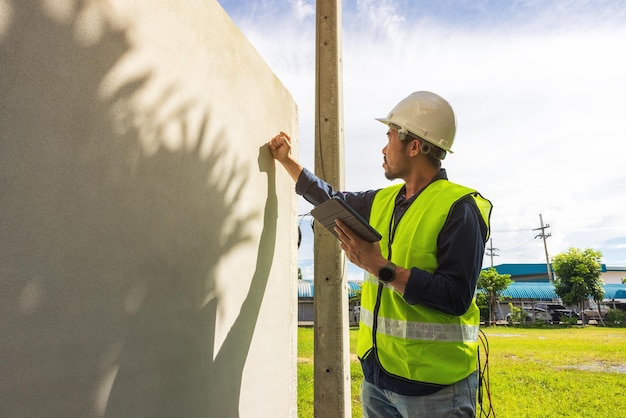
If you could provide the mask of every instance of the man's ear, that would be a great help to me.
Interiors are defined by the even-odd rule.
[[[417,139],[411,139],[411,143],[409,145],[408,143],[409,152],[409,156],[412,157],[416,156],[420,153],[421,147],[421,142]]]

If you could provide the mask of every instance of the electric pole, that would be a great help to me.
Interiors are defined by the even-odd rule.
[[[345,273],[346,261],[338,240],[323,228],[315,228],[314,254],[314,417],[319,418],[345,418],[351,416],[350,359],[348,325],[348,293]],[[316,56],[315,173],[339,190],[343,190],[344,178],[343,107],[341,38],[341,0],[318,0],[316,4]]]
[[[549,283],[553,283],[552,276],[551,267],[549,259],[548,251],[546,241],[547,238],[551,236],[551,232],[546,234],[545,230],[551,226],[548,224],[544,225],[543,222],[542,216],[543,215],[539,214],[540,222],[540,227],[532,230],[536,231],[540,230],[541,232],[534,237],[537,238],[542,238],[544,246],[546,260]]]
[[[491,268],[495,267],[494,266],[493,258],[494,256],[498,256],[499,255],[494,253],[497,251],[499,251],[499,249],[493,247],[492,238],[490,238],[490,247],[487,248],[487,252],[488,251],[486,255],[490,256],[491,260]]]

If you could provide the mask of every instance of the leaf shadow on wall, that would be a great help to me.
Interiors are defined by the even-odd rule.
[[[157,142],[165,127],[178,126],[185,145],[177,148],[159,146],[147,154],[138,140],[143,126],[130,123],[121,134],[110,117],[112,109],[132,116],[131,99],[156,80],[153,69],[125,82],[108,101],[99,100],[98,91],[109,71],[132,49],[124,28],[104,24],[99,40],[88,45],[78,44],[73,34],[75,19],[62,23],[49,17],[38,1],[11,1],[12,24],[0,40],[0,61],[9,64],[0,75],[0,172],[2,200],[0,223],[4,236],[0,246],[0,306],[2,310],[0,356],[0,408],[3,416],[98,416],[169,417],[238,416],[242,375],[267,282],[275,245],[277,208],[273,164],[269,164],[266,150],[260,149],[259,168],[267,176],[268,197],[257,205],[265,210],[233,219],[239,193],[249,179],[235,157],[229,155],[227,133],[222,129],[209,138],[208,127],[217,123],[206,110],[198,125],[189,118],[198,111],[193,102],[182,104],[164,118],[159,104],[168,102],[176,86],[161,86],[159,95],[143,116],[152,124]],[[263,222],[253,278],[240,278],[235,270],[231,279],[250,284],[239,313],[221,346],[214,353],[217,311],[222,296],[215,277],[218,262],[238,246],[255,239],[247,232],[252,222]],[[74,18],[92,2],[75,1]]]

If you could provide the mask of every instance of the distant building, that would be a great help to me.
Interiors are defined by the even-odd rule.
[[[535,264],[502,264],[493,267],[501,274],[510,274],[512,279],[516,282],[548,282],[547,264],[537,263]],[[626,277],[626,267],[607,266],[601,263],[601,279],[606,284],[621,284],[621,280]],[[554,271],[552,271],[552,277],[554,277]]]
[[[505,307],[501,308],[507,314],[509,301],[515,305],[533,305],[538,302],[546,302],[561,303],[560,299],[554,290],[554,285],[548,281],[547,264],[503,264],[494,267],[499,274],[510,274],[513,281],[502,294]],[[626,306],[626,284],[621,283],[622,278],[626,277],[626,267],[613,267],[602,264],[601,273],[605,295],[603,303],[613,307],[619,307]]]
[[[513,282],[503,293],[507,300],[517,305],[534,304],[538,302],[551,302],[560,303],[560,299],[554,290],[554,285],[549,283],[546,264],[536,263],[538,264],[504,264],[493,267],[501,274],[510,274]],[[615,267],[603,265],[601,271],[601,278],[604,283],[605,296],[604,303],[622,305],[626,304],[626,284],[621,283],[622,278],[626,277],[626,267]],[[298,280],[298,323],[303,326],[313,325],[314,317],[314,280]],[[359,301],[353,299],[361,289],[362,281],[348,281],[349,299],[349,317],[350,325],[357,325],[359,320]],[[502,309],[503,315],[508,313],[508,301]]]
[[[298,280],[298,323],[303,326],[312,325],[314,320],[314,280]],[[348,281],[349,313],[349,319],[350,325],[357,325],[359,320],[359,316],[360,300],[353,300],[361,290],[362,283],[358,281]]]

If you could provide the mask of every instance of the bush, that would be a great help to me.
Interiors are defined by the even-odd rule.
[[[560,323],[561,323],[568,327],[577,325],[578,321],[578,318],[574,316],[569,317],[564,315],[560,317]]]
[[[509,309],[510,313],[509,317],[509,321],[511,325],[515,323],[520,323],[522,322],[522,318],[525,318],[527,314],[522,308],[516,306],[511,303],[509,303]]]
[[[606,316],[605,321],[608,324],[620,326],[626,326],[626,315],[623,311],[616,309],[612,309],[614,310],[609,311]]]
[[[522,323],[520,323],[519,327],[524,328],[551,328],[552,326],[544,320],[540,319],[536,320]]]

